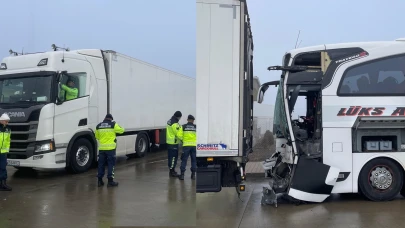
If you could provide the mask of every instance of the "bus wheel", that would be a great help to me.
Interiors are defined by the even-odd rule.
[[[405,197],[405,185],[404,185],[401,190],[400,194],[404,197]]]
[[[403,186],[404,179],[404,175],[402,170],[396,163],[389,159],[382,158],[378,158],[370,161],[363,167],[360,173],[359,178],[359,184],[360,190],[367,199],[374,201],[389,201],[395,198],[400,192]]]
[[[70,165],[69,170],[74,173],[80,173],[88,171],[92,164],[94,159],[93,146],[87,139],[81,138],[74,143],[70,152]]]
[[[136,154],[135,152],[135,157],[139,158],[144,157],[149,149],[149,140],[147,135],[143,133],[139,133],[137,136],[135,146]]]

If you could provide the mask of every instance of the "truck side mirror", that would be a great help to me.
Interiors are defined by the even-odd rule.
[[[63,76],[63,75],[67,74],[67,71],[60,71],[62,72],[58,73],[56,78],[57,82],[60,82],[62,80]]]
[[[58,105],[60,105],[64,103],[65,102],[58,97],[60,96],[57,96],[55,104]]]

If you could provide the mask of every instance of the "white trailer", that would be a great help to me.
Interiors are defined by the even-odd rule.
[[[367,198],[374,201],[392,200],[400,193],[405,196],[404,177],[405,153],[405,38],[394,41],[349,43],[322,45],[292,50],[286,53],[281,66],[269,67],[269,70],[282,70],[280,81],[264,83],[259,91],[259,103],[263,100],[264,92],[272,85],[278,86],[274,116],[274,131],[276,135],[276,152],[263,164],[270,179],[270,198],[279,193],[285,193],[299,200],[315,202],[322,202],[332,193],[361,193]],[[307,113],[298,120],[291,119],[298,96],[306,98]]]
[[[197,69],[196,78],[198,86],[196,91],[197,107],[196,115],[199,121],[197,139],[197,192],[219,192],[224,187],[240,187],[245,175],[244,168],[247,161],[247,155],[252,151],[252,142],[254,87],[255,83],[253,73],[253,41],[246,1],[234,0],[197,0],[197,27],[196,50],[197,54],[196,65]]]
[[[65,167],[76,173],[87,171],[97,160],[97,142],[94,137],[94,130],[97,124],[110,112],[113,116],[115,121],[125,128],[125,132],[117,138],[117,156],[124,155],[142,157],[149,151],[151,146],[165,144],[165,131],[166,123],[176,110],[180,110],[185,114],[195,114],[195,79],[170,71],[112,51],[105,51],[97,49],[90,49],[69,51],[59,50],[55,47],[54,51],[41,53],[12,56],[3,59],[0,69],[0,113],[7,113],[11,116],[10,126],[12,131],[10,152],[8,156],[8,165],[21,169],[25,167],[51,169]],[[61,91],[61,84],[65,84],[68,79],[73,79],[79,92],[76,99],[65,100]]]

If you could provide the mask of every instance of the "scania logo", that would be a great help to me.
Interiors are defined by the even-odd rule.
[[[7,114],[11,117],[25,117],[25,113],[23,112],[7,112]]]

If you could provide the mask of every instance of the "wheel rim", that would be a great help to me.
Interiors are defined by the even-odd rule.
[[[82,146],[80,147],[79,147],[76,153],[76,161],[79,166],[85,166],[88,162],[90,158],[90,154],[89,150],[86,146]]]
[[[369,176],[369,180],[372,187],[377,190],[384,191],[388,189],[392,186],[393,180],[392,172],[391,171],[388,167],[382,166],[375,166],[371,171]]]
[[[141,138],[138,142],[138,152],[144,152],[146,149],[146,140],[143,138]]]

